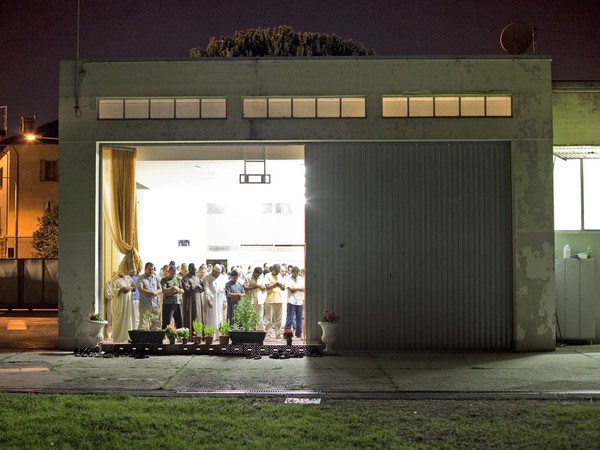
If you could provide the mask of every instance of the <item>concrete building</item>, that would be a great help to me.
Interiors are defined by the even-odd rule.
[[[126,147],[143,160],[247,160],[268,152],[268,160],[304,159],[306,171],[305,243],[307,276],[306,333],[309,340],[319,339],[318,321],[326,308],[342,316],[338,346],[343,349],[459,349],[535,351],[555,349],[554,248],[552,189],[552,89],[549,57],[518,57],[233,59],[126,61],[64,61],[61,66],[59,123],[61,144],[59,341],[63,349],[75,347],[86,312],[97,310],[101,303],[106,259],[115,258],[106,248],[102,207],[102,155],[106,147]]]

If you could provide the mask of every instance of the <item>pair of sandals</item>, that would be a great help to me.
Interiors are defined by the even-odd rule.
[[[149,358],[149,355],[142,352],[123,353],[117,352],[113,352],[115,353],[105,353],[101,356],[104,358],[118,358],[122,356],[123,357],[131,357],[135,359],[145,359]]]
[[[302,358],[304,357],[304,353],[299,351],[290,351],[292,352],[284,351],[280,351],[276,349],[273,352],[269,357],[269,358],[274,359],[283,359],[298,358]]]
[[[260,353],[257,353],[250,351],[246,353],[246,359],[252,359],[257,360],[262,359],[262,355],[261,357]]]
[[[99,357],[101,356],[101,352],[98,346],[94,348],[78,348],[74,350],[74,356],[77,357]]]

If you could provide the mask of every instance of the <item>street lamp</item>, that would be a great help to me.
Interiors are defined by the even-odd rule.
[[[25,132],[24,137],[27,142],[32,143],[39,140],[50,140],[57,141],[60,139],[56,137],[48,137],[37,134],[30,133],[26,133]]]

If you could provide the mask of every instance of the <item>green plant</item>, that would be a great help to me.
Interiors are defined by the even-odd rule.
[[[185,340],[189,339],[190,333],[189,329],[185,327],[184,327],[176,330],[176,333],[179,338],[180,339]]]
[[[93,321],[102,321],[104,320],[101,314],[97,313],[92,315],[91,313],[88,313],[88,320]]]
[[[227,336],[229,333],[231,329],[231,327],[229,323],[227,322],[223,322],[218,325],[219,332],[221,336]]]
[[[172,325],[168,325],[165,330],[166,335],[169,339],[177,337],[177,329]]]
[[[215,329],[212,327],[206,326],[205,325],[203,329],[204,331],[205,337],[210,337],[214,336],[215,332]]]
[[[58,258],[58,205],[50,210],[45,212],[41,218],[38,218],[38,229],[33,232],[32,246],[34,250],[34,257],[39,258],[49,258],[51,259]]]
[[[194,333],[197,336],[202,336],[203,328],[203,326],[202,322],[195,320],[192,322]]]
[[[234,312],[234,321],[237,327],[242,329],[246,331],[250,331],[255,329],[259,319],[258,314],[250,298],[246,296],[244,297],[236,304]]]
[[[151,321],[154,321],[159,320],[159,315],[153,312],[146,312],[143,314],[144,318],[145,318]]]
[[[206,49],[196,48],[190,49],[190,56],[194,58],[205,57],[256,57],[279,56],[295,57],[312,56],[366,56],[375,54],[373,50],[366,48],[363,44],[354,42],[350,39],[343,39],[335,35],[318,32],[300,32],[289,26],[284,25],[272,28],[251,28],[246,30],[236,31],[233,35],[211,38]]]

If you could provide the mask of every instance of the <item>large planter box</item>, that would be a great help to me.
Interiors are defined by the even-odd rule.
[[[165,334],[165,330],[155,331],[133,330],[129,330],[129,335],[132,344],[140,343],[151,344],[162,344]]]
[[[229,332],[229,336],[231,339],[232,345],[247,344],[257,344],[262,345],[266,335],[266,331],[233,331],[233,330]]]

